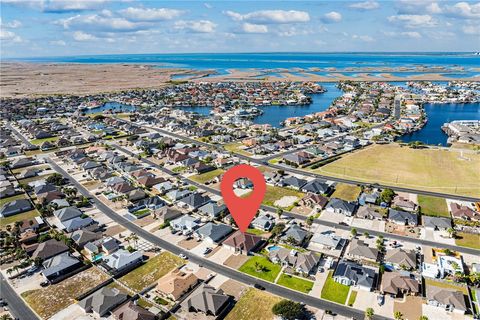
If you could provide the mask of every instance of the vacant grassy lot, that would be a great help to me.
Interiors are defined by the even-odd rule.
[[[446,200],[443,198],[429,196],[423,195],[418,195],[418,202],[421,208],[422,214],[429,216],[447,217],[450,218],[450,215],[448,211]]]
[[[354,179],[372,183],[376,182],[391,185],[425,189],[426,190],[471,196],[480,195],[480,155],[471,153],[461,153],[457,151],[430,149],[413,149],[395,144],[375,145],[343,156],[338,160],[312,171],[322,174],[340,177],[349,177]]]
[[[456,245],[466,247],[477,249],[480,249],[480,235],[461,232],[457,232],[457,237],[455,241]]]
[[[29,142],[35,145],[40,145],[45,142],[50,142],[54,143],[55,142],[60,138],[58,136],[52,137],[40,139],[34,139]]]
[[[339,183],[335,186],[335,190],[333,194],[332,193],[332,198],[337,198],[342,199],[346,201],[356,201],[361,192],[361,188],[359,186],[341,183]]]
[[[164,252],[148,260],[146,263],[135,269],[119,279],[122,282],[132,289],[138,292],[155,282],[173,269],[184,264],[184,260],[168,252]]]
[[[216,169],[205,173],[193,176],[190,177],[190,179],[198,183],[204,184],[206,182],[211,180],[220,175],[224,173],[224,170],[220,169]]]
[[[246,273],[255,277],[257,277],[270,282],[273,282],[281,270],[281,266],[270,262],[267,258],[258,256],[253,256],[239,268],[239,271]],[[259,269],[257,272],[257,267],[256,263],[260,266],[264,267],[264,269]]]
[[[0,199],[0,207],[7,203],[9,203],[15,200],[27,198],[27,197],[24,193],[17,195],[9,197],[3,198]]]
[[[285,196],[294,196],[298,197],[298,201],[299,200],[305,196],[305,194],[301,192],[294,190],[291,189],[274,186],[267,185],[267,188],[263,202],[263,204],[271,206],[274,206],[275,201],[279,200],[280,199]]]
[[[48,286],[49,287],[24,292],[21,295],[33,310],[39,314],[43,318],[48,318],[61,310],[74,303],[74,299],[78,296],[84,293],[105,281],[108,280],[108,276],[97,269],[92,267],[65,280],[57,284]]]
[[[225,320],[249,320],[253,319],[258,320],[270,320],[274,318],[272,311],[272,307],[277,303],[283,300],[279,297],[266,292],[255,289],[250,289],[245,293],[235,305],[235,306],[228,314]]]
[[[350,288],[351,287],[335,282],[332,277],[333,273],[334,272],[330,271],[327,279],[322,289],[321,294],[321,298],[338,303],[344,305],[346,301]]]
[[[0,219],[0,225],[2,228],[9,224],[15,223],[17,221],[22,221],[26,219],[30,219],[37,216],[40,216],[40,213],[35,209],[19,214],[14,215],[9,217],[3,218]]]
[[[249,152],[242,149],[243,145],[243,144],[239,142],[235,142],[233,143],[229,143],[224,145],[225,150],[235,153],[248,156],[252,155],[253,154]]]
[[[308,280],[302,279],[298,277],[291,276],[283,273],[280,277],[277,282],[277,284],[305,293],[306,293],[310,292],[313,287],[313,282]]]

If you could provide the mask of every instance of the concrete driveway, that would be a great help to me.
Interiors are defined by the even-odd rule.
[[[232,251],[223,247],[220,247],[210,258],[210,260],[214,261],[215,263],[222,264],[234,253]]]
[[[385,302],[383,306],[379,306],[377,302],[377,293],[364,291],[363,290],[359,290],[353,307],[359,310],[365,310],[370,307],[373,308],[376,315],[380,315],[391,318],[393,317],[394,303],[394,299],[385,295]],[[434,317],[430,319],[435,319]]]

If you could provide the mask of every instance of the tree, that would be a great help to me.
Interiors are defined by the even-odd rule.
[[[380,197],[379,198],[381,202],[384,202],[388,204],[392,201],[395,195],[395,193],[392,189],[386,188],[388,189],[384,189],[380,195]]]
[[[366,231],[363,233],[364,237],[368,239],[369,237],[369,233]]]
[[[313,224],[314,218],[313,216],[309,216],[306,220],[306,223],[309,227]]]
[[[446,230],[449,235],[451,238],[455,238],[456,234],[455,228],[454,230],[451,226],[450,228],[449,228]]]
[[[301,303],[293,302],[294,301],[284,299],[273,306],[272,309],[273,314],[279,316],[283,319],[287,320],[306,319],[306,312],[305,307]]]
[[[355,237],[357,236],[357,232],[356,228],[352,228],[351,230],[351,234],[354,238]]]
[[[374,314],[374,309],[370,307],[365,310],[365,319],[370,320],[373,318]]]
[[[427,316],[423,315],[419,317],[419,320],[429,320],[429,318]]]
[[[446,248],[442,251],[446,254],[444,255],[451,256],[453,255],[453,253],[450,249]]]
[[[288,239],[287,237],[286,242],[292,245],[297,245],[297,241],[292,236],[288,236]]]
[[[397,311],[394,313],[394,319],[397,320],[403,320],[403,314],[401,312]]]
[[[46,180],[46,182],[53,184],[57,186],[59,186],[63,184],[64,180],[63,176],[61,174],[57,173],[53,173],[53,174],[49,176]]]
[[[279,208],[277,208],[276,211],[277,214],[279,218],[280,218],[283,213],[283,209]]]
[[[283,223],[279,223],[275,225],[272,230],[272,236],[275,237],[281,234],[282,232],[285,228],[285,224]]]

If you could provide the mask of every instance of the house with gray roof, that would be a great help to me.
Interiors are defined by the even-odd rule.
[[[189,190],[180,190],[176,189],[178,190],[173,190],[169,192],[166,194],[167,198],[168,198],[173,201],[176,201],[188,196],[189,195],[193,193]]]
[[[63,222],[82,216],[83,213],[78,208],[73,206],[69,206],[61,209],[56,210],[52,213],[62,222]]]
[[[187,208],[191,210],[193,210],[197,209],[202,206],[211,201],[211,200],[208,196],[199,194],[200,193],[195,193],[187,196],[179,200],[178,203],[179,205]]]
[[[415,252],[410,250],[406,250],[395,248],[386,252],[384,260],[386,264],[393,266],[396,269],[402,269],[406,268],[411,270],[417,268],[417,256]]]
[[[285,266],[289,266],[295,269],[295,271],[301,273],[305,275],[311,274],[317,266],[321,256],[314,253],[309,252],[303,253],[293,249],[288,249],[281,247],[276,249],[269,252],[269,259],[274,263],[279,263]]]
[[[215,224],[209,221],[208,223],[194,231],[194,236],[198,239],[207,241],[211,243],[218,243],[234,230],[229,226],[224,224]]]
[[[364,267],[361,265],[354,262],[347,261],[341,260],[338,264],[333,275],[333,279],[337,282],[349,286],[355,286],[362,290],[371,291],[375,284],[376,278],[376,272],[372,269]]]
[[[342,250],[342,249],[345,245],[347,240],[335,235],[335,233],[330,231],[324,231],[326,232],[319,233],[315,233],[312,237],[310,241],[310,243],[314,243],[319,245],[323,247],[324,249],[337,250]]]
[[[202,215],[208,216],[209,218],[213,219],[217,217],[226,211],[226,206],[222,204],[223,205],[219,205],[215,202],[209,202],[198,208],[198,213]]]
[[[280,184],[285,187],[288,187],[294,189],[299,190],[304,186],[307,184],[307,180],[301,179],[294,176],[289,176],[280,181]]]
[[[102,288],[77,303],[86,313],[94,313],[98,317],[102,317],[106,315],[115,308],[126,301],[128,297],[126,294],[121,293],[118,289],[109,287],[108,286]]]
[[[396,224],[401,225],[407,225],[414,226],[418,225],[418,217],[415,213],[404,211],[397,210],[390,208],[388,214],[388,220]]]
[[[180,217],[171,221],[170,224],[173,230],[182,232],[184,234],[189,234],[193,232],[195,230],[200,227],[200,220],[191,216],[187,215],[184,215]]]
[[[360,260],[366,260],[375,262],[377,259],[378,255],[378,251],[376,248],[372,248],[370,247],[362,241],[358,239],[352,239],[350,243],[348,252],[347,253],[347,257],[351,259]]]
[[[376,220],[380,220],[384,219],[382,214],[379,210],[375,210],[375,208],[369,206],[363,205],[358,208],[358,209],[356,213],[356,216],[362,219]]]
[[[79,268],[83,265],[81,261],[71,255],[67,252],[65,252],[60,254],[46,260],[42,264],[44,268],[41,273],[46,279],[46,280],[51,281],[63,275],[70,273]]]
[[[352,216],[355,212],[357,206],[355,202],[350,202],[340,199],[336,198],[332,198],[325,208],[326,211],[336,213],[342,214],[348,216]]]
[[[95,223],[95,222],[92,218],[88,217],[83,218],[81,217],[77,217],[72,219],[65,221],[62,222],[63,228],[64,226],[65,231],[69,233],[83,228],[91,225]]]
[[[424,227],[431,230],[446,230],[452,227],[452,222],[450,218],[445,217],[441,217],[427,216],[423,215],[422,218]]]
[[[304,242],[308,234],[308,232],[296,224],[292,225],[286,230],[281,238],[282,241],[286,242],[290,239],[293,239],[297,245],[301,246]]]
[[[54,239],[50,239],[42,243],[40,243],[32,255],[32,259],[40,258],[44,260],[48,259],[64,252],[70,251],[69,250],[69,248],[62,242],[58,241]]]
[[[253,228],[265,231],[270,231],[274,225],[275,224],[275,220],[271,215],[267,214],[263,215],[260,215],[254,219],[251,223],[251,224]]]
[[[301,191],[306,193],[323,194],[329,194],[331,191],[331,187],[323,181],[319,179],[315,179],[313,180],[308,182],[304,185],[301,187]]]
[[[28,199],[18,199],[4,204],[0,209],[0,217],[7,217],[11,216],[31,210],[33,207],[31,203]]]
[[[102,233],[100,232],[94,232],[86,230],[76,230],[70,236],[74,243],[81,249],[88,243],[94,241],[98,240],[102,238]]]
[[[220,289],[216,289],[208,284],[202,283],[181,303],[181,307],[186,310],[190,312],[199,312],[216,317],[221,316],[226,310],[227,312],[229,306],[232,301],[232,297],[227,295]]]
[[[103,265],[107,267],[108,270],[114,272],[112,273],[117,273],[121,271],[139,264],[143,261],[143,253],[140,251],[129,252],[129,251],[123,249],[119,249],[113,253],[103,258]]]
[[[449,312],[453,312],[461,314],[465,314],[468,309],[465,301],[464,294],[460,291],[443,288],[431,285],[426,285],[426,292],[427,304],[443,309]]]

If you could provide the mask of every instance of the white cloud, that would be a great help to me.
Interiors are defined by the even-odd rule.
[[[470,4],[466,2],[459,2],[452,6],[446,6],[445,10],[447,15],[452,16],[458,18],[475,19],[479,19],[480,17],[480,2],[479,2],[475,4]]]
[[[419,15],[428,13],[429,14],[438,14],[442,12],[442,9],[436,1],[426,0],[398,0],[395,6],[397,9],[399,14],[415,14]]]
[[[415,31],[407,31],[405,32],[383,32],[383,34],[389,37],[400,37],[407,38],[418,39],[422,38],[422,36],[419,32]]]
[[[109,32],[124,32],[135,31],[147,28],[147,25],[140,23],[130,21],[124,18],[116,17],[112,17],[107,15],[99,14],[94,14],[92,15],[78,15],[65,19],[58,20],[56,23],[62,25],[66,29],[83,30],[83,31],[87,30],[91,32]]]
[[[22,26],[22,24],[21,22],[17,20],[13,20],[8,22],[4,22],[0,17],[0,25],[1,27],[13,29],[18,28]]]
[[[79,41],[88,41],[94,40],[98,39],[94,36],[90,34],[81,31],[77,31],[73,33],[73,36],[74,40]]]
[[[340,13],[333,11],[328,13],[327,13],[322,17],[322,21],[326,23],[336,23],[341,21],[342,20],[342,16]]]
[[[77,11],[81,11],[99,9],[110,0],[50,0],[44,2],[43,11],[46,12],[57,13]]]
[[[394,16],[391,16],[387,18],[388,21],[394,23],[399,24],[407,28],[430,27],[432,27],[437,26],[437,22],[429,15],[398,15]]]
[[[192,32],[199,33],[212,33],[214,32],[217,25],[217,24],[214,23],[208,20],[188,21],[181,20],[176,22],[175,21],[174,27],[175,29],[184,30],[188,30]]]
[[[256,23],[269,23],[273,24],[292,23],[298,23],[311,21],[308,12],[291,10],[290,11],[280,10],[262,10],[248,13],[243,15],[239,13],[231,11],[226,11],[225,14],[231,18],[236,21],[246,21]]]
[[[353,34],[352,37],[352,39],[359,40],[365,42],[374,42],[375,40],[374,38],[368,35],[359,35]]]
[[[174,9],[164,8],[138,8],[130,7],[119,12],[124,17],[133,21],[157,21],[170,20],[179,16],[183,13],[183,11]]]
[[[268,28],[266,25],[254,24],[246,22],[247,23],[243,23],[242,28],[243,32],[248,33],[266,33],[268,32]]]
[[[212,5],[208,3],[204,3],[204,7],[208,9],[214,8],[213,7]]]
[[[426,6],[426,9],[428,13],[433,14],[439,14],[443,11],[438,4],[439,3],[434,2]]]
[[[360,10],[371,10],[376,9],[380,7],[379,3],[377,1],[367,0],[369,1],[361,2],[354,3],[348,6],[351,8],[352,8]]]
[[[66,46],[66,42],[63,40],[58,40],[54,41],[52,41],[48,42],[52,45],[61,46]]]
[[[20,42],[23,40],[17,34],[11,31],[0,28],[0,40],[5,41]]]
[[[474,25],[466,25],[462,27],[462,32],[468,35],[476,35],[480,36],[480,25],[478,24]]]

